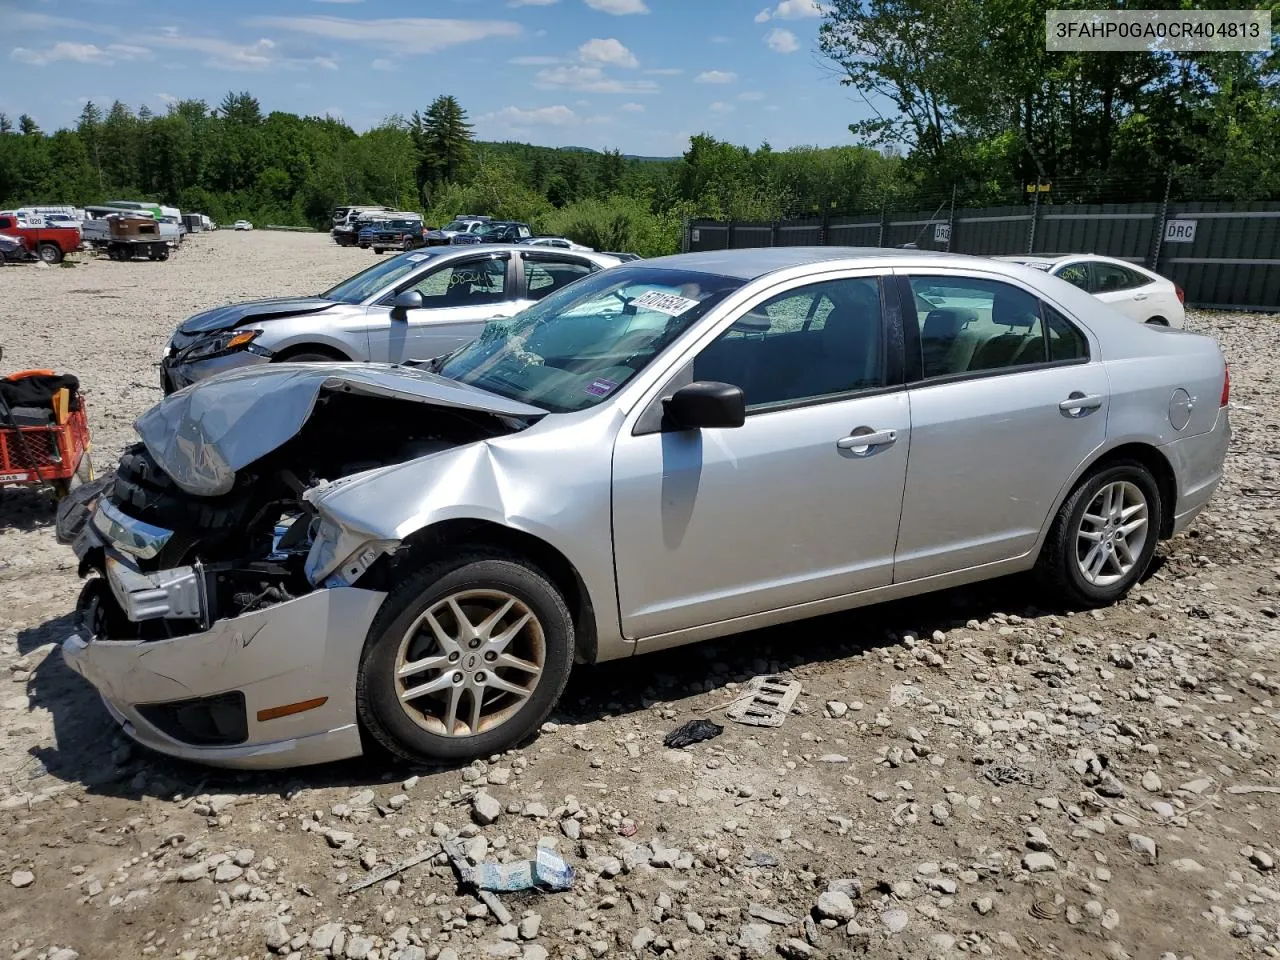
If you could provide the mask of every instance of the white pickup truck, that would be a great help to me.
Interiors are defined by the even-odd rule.
[[[81,229],[84,244],[97,248],[105,246],[110,235],[108,218],[113,215],[156,218],[152,211],[108,206],[90,206],[85,208],[85,217]],[[181,240],[181,227],[172,217],[161,217],[159,221],[159,234],[172,248],[176,248]]]

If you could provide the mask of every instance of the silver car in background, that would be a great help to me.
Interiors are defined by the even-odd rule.
[[[496,245],[477,249],[430,248],[407,252],[376,264],[316,296],[269,299],[219,307],[193,315],[179,326],[164,349],[160,365],[162,386],[166,394],[213,375],[276,361],[303,362],[333,360],[397,362],[428,359],[448,352],[477,335],[487,319],[514,314],[571,282],[621,262],[618,258],[587,252],[532,249],[520,246]]]
[[[161,752],[231,767],[281,767],[353,756],[369,741],[408,761],[459,761],[495,753],[532,737],[560,697],[572,668],[1033,569],[1057,602],[1090,607],[1116,601],[1144,575],[1158,543],[1190,525],[1218,488],[1229,438],[1227,369],[1217,343],[1201,335],[1117,321],[1111,309],[1069,283],[1011,263],[926,252],[782,248],[683,255],[618,266],[559,291],[428,366],[289,364],[233,372],[167,398],[136,422],[143,442],[126,453],[115,477],[89,484],[63,502],[58,531],[92,575],[80,600],[81,624],[63,646],[65,661],[95,684],[129,735]]]

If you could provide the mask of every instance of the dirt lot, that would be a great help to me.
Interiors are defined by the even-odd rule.
[[[743,636],[625,664],[579,670],[555,721],[531,747],[459,770],[412,771],[369,760],[281,775],[235,775],[175,763],[128,746],[88,686],[64,666],[58,651],[79,586],[69,550],[55,545],[47,499],[11,490],[0,495],[0,675],[11,679],[0,705],[0,957],[48,958],[339,956],[373,960],[788,956],[801,957],[1091,956],[1207,958],[1280,954],[1280,558],[1279,319],[1252,315],[1195,314],[1192,326],[1220,337],[1232,363],[1234,444],[1224,489],[1190,534],[1162,547],[1153,576],[1123,605],[1090,614],[1036,609],[1024,582],[1004,582]],[[169,263],[89,261],[70,269],[0,268],[0,330],[6,370],[47,365],[78,374],[88,391],[98,463],[106,466],[131,437],[131,420],[160,397],[154,360],[174,323],[194,310],[249,297],[316,292],[374,259],[319,236],[224,232],[195,238]],[[447,865],[427,862],[347,898],[341,886],[430,846],[434,834],[465,827],[472,855],[508,860],[553,843],[578,871],[569,894],[504,896],[514,924],[502,927],[457,886]],[[720,719],[742,681],[761,671],[783,671],[805,687],[796,711],[779,730],[726,725],[723,736],[681,752],[663,749],[662,735],[692,717]],[[496,823],[474,826],[470,796],[479,787],[501,803]]]

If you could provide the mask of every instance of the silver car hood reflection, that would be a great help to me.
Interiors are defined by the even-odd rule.
[[[317,399],[324,390],[400,399],[435,406],[476,411],[522,419],[545,416],[546,410],[499,396],[422,370],[393,364],[335,363],[282,363],[238,370],[192,385],[164,399],[136,420],[134,426],[150,454],[181,489],[194,496],[219,496],[232,490],[236,472],[275,450],[296,435],[311,416]]]

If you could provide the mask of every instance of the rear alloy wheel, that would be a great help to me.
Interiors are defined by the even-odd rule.
[[[511,555],[489,553],[458,557],[429,566],[390,595],[370,632],[361,661],[357,689],[358,714],[368,734],[393,754],[410,761],[456,761],[499,752],[520,743],[536,731],[558,699],[568,678],[573,656],[573,621],[558,591],[539,570]]]
[[[62,261],[64,257],[62,250],[55,243],[43,243],[38,246],[37,252],[41,260],[50,265],[56,265]]]
[[[1139,462],[1123,461],[1102,469],[1085,480],[1064,502],[1039,559],[1040,577],[1072,603],[1084,606],[1097,606],[1112,603],[1124,596],[1146,571],[1157,547],[1162,507],[1159,489],[1149,470]]]

